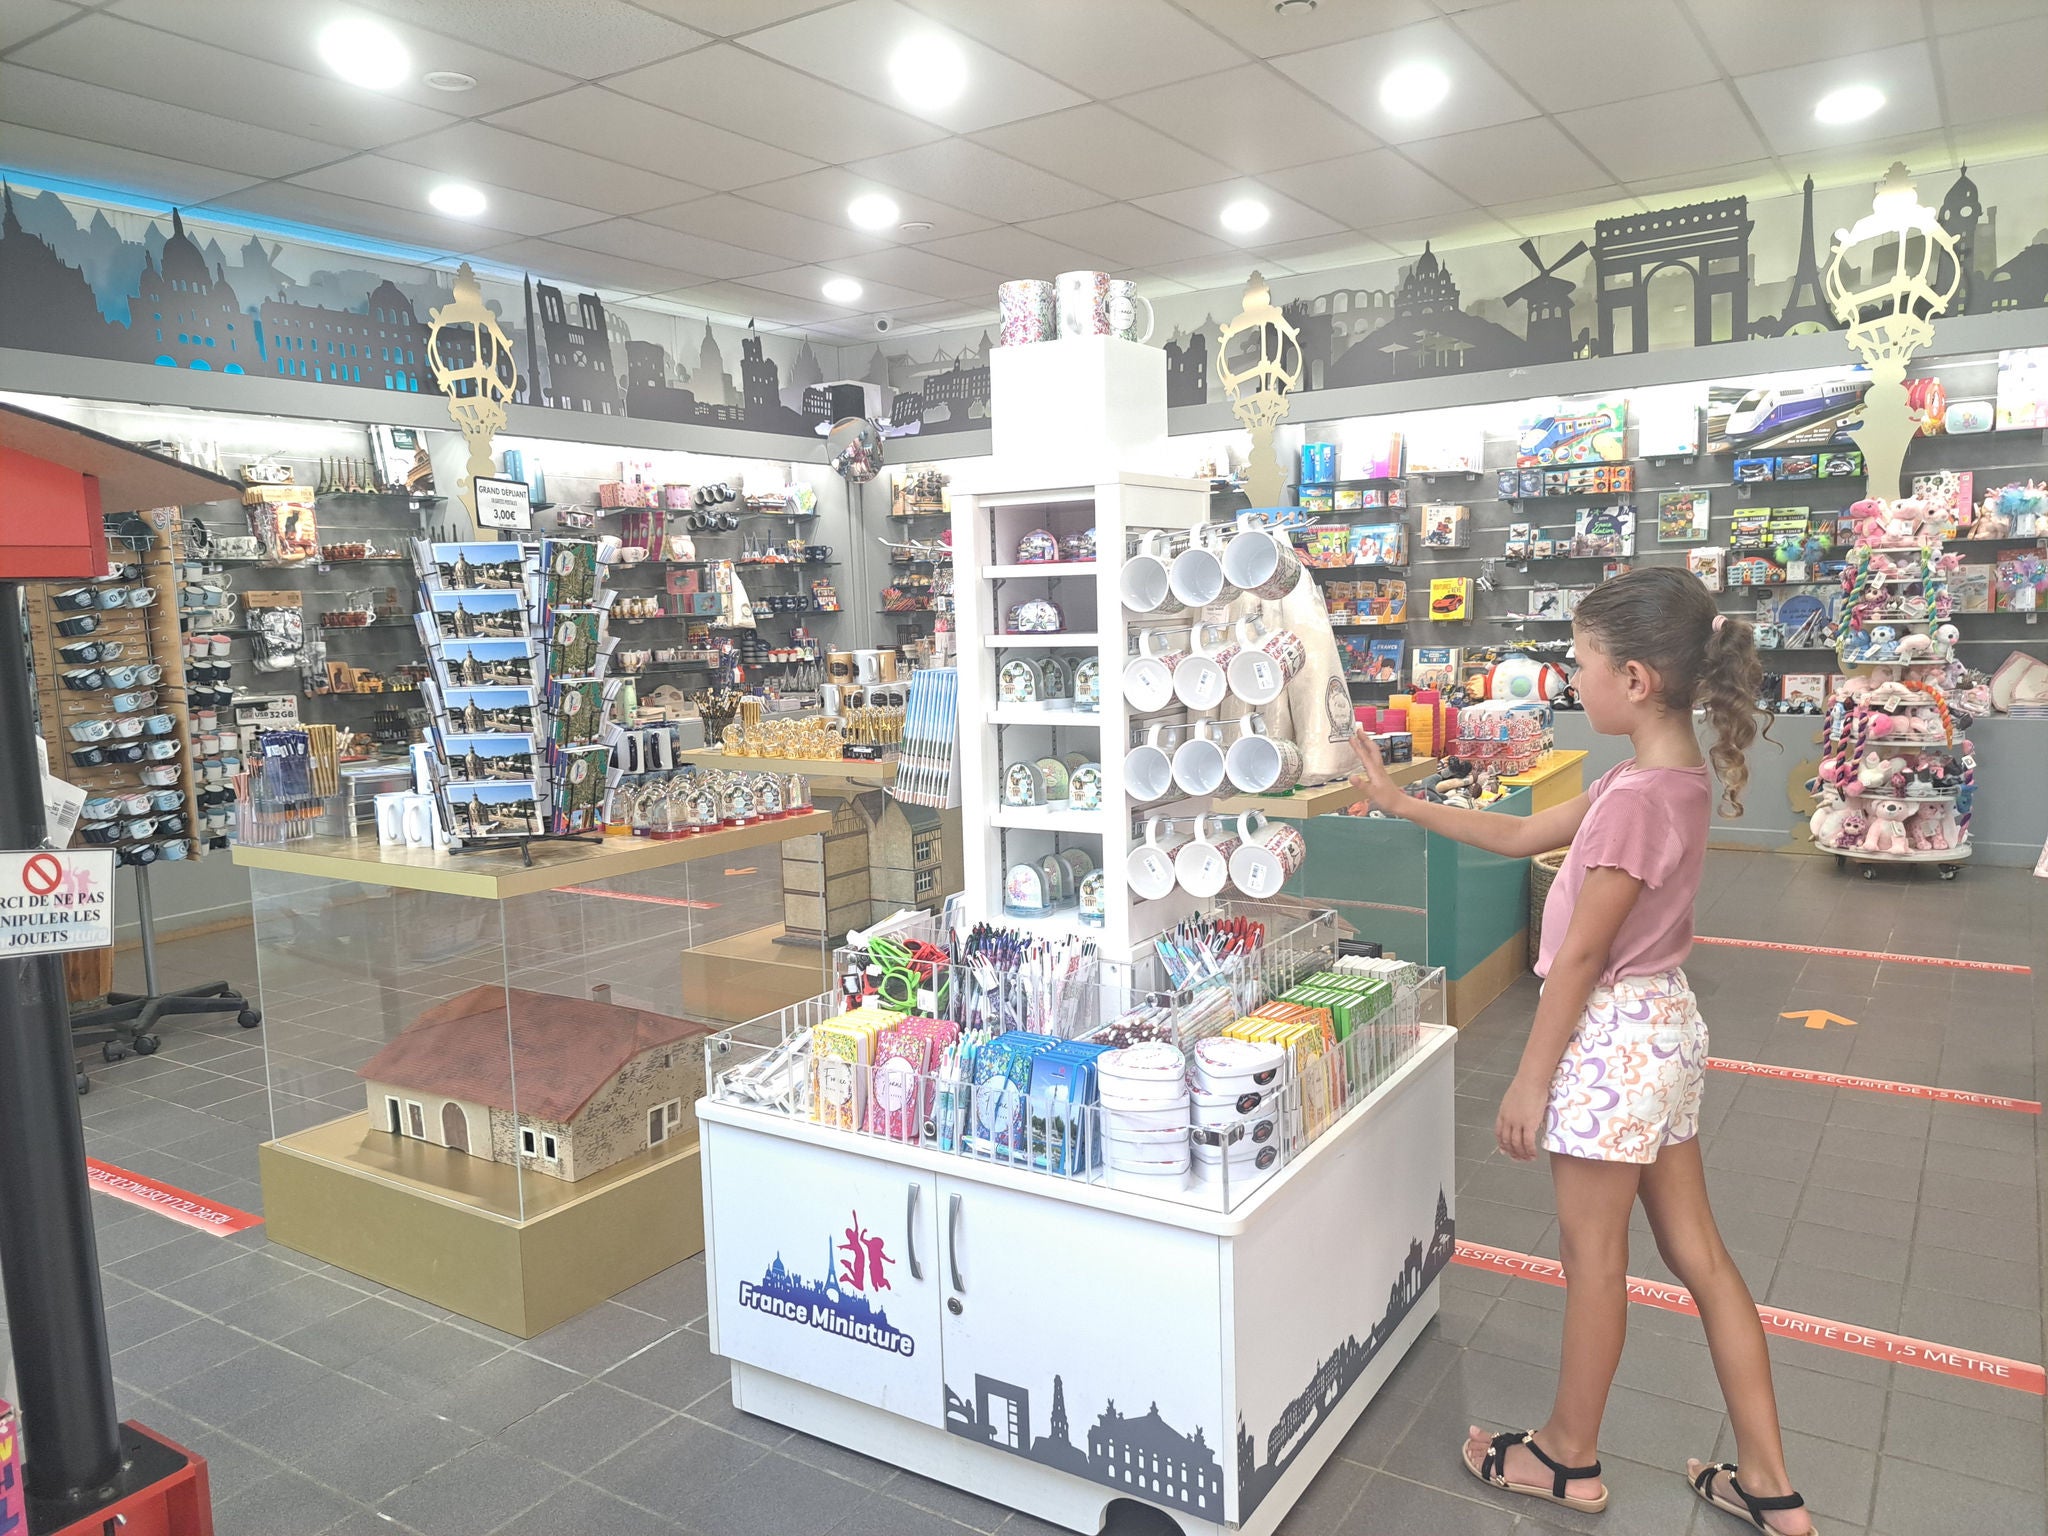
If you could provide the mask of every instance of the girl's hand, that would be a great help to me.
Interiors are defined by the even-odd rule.
[[[1533,1161],[1538,1153],[1548,1107],[1548,1092],[1545,1084],[1526,1082],[1518,1075],[1504,1097],[1496,1121],[1496,1141],[1499,1148],[1514,1160],[1524,1162]]]
[[[1354,751],[1364,771],[1362,776],[1353,776],[1351,784],[1365,789],[1369,806],[1387,816],[1397,817],[1402,814],[1408,800],[1407,794],[1389,777],[1378,747],[1361,724],[1355,728],[1351,740]]]

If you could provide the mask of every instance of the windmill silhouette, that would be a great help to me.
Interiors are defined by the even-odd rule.
[[[1577,241],[1564,255],[1545,265],[1533,240],[1525,238],[1518,247],[1536,269],[1536,275],[1506,296],[1503,303],[1527,305],[1526,341],[1529,362],[1567,360],[1572,356],[1573,346],[1570,319],[1575,283],[1557,275],[1557,270],[1590,252],[1585,241]]]

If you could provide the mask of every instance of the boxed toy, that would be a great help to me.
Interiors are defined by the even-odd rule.
[[[1658,494],[1658,539],[1660,543],[1685,543],[1701,541],[1707,537],[1710,511],[1710,498],[1705,491],[1671,491]]]
[[[1436,621],[1461,621],[1470,617],[1470,608],[1472,583],[1469,577],[1432,578],[1430,585],[1430,600],[1429,619]]]
[[[1987,613],[1993,611],[1993,565],[1987,563],[1962,565],[1949,575],[1948,592],[1952,601],[1953,611],[1961,613]]]
[[[1539,584],[1531,589],[1527,611],[1531,619],[1562,620],[1570,617],[1563,596],[1563,589],[1555,585]]]
[[[1526,560],[1530,557],[1531,535],[1531,525],[1525,521],[1508,524],[1504,557],[1509,560]]]
[[[1687,569],[1698,578],[1709,591],[1718,592],[1724,589],[1726,551],[1718,546],[1705,546],[1688,550],[1686,554]]]
[[[1802,709],[1810,705],[1815,713],[1826,705],[1826,674],[1785,674],[1781,683],[1781,699],[1784,704]]]
[[[1404,523],[1359,525],[1350,530],[1349,560],[1351,564],[1401,566],[1409,561],[1408,531]]]
[[[1626,506],[1610,507],[1583,507],[1578,510],[1570,552],[1580,556],[1632,556],[1635,552],[1635,515],[1633,509]]]
[[[1428,646],[1418,645],[1414,647],[1410,679],[1412,687],[1448,690],[1456,686],[1460,675],[1462,648],[1453,646]]]

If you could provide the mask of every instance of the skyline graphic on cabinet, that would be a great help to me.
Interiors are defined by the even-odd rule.
[[[1212,1520],[1221,1520],[1223,1505],[1223,1468],[1201,1425],[1186,1433],[1165,1422],[1155,1400],[1143,1415],[1125,1415],[1112,1397],[1087,1431],[1085,1449],[1073,1444],[1061,1374],[1053,1376],[1053,1400],[1047,1434],[1032,1438],[1029,1389],[976,1373],[971,1403],[947,1384],[945,1416],[948,1432],[1098,1483],[1147,1502],[1168,1506]]]
[[[1440,1189],[1434,1226],[1427,1240],[1415,1239],[1401,1269],[1390,1286],[1386,1311],[1362,1339],[1349,1335],[1321,1360],[1303,1389],[1287,1405],[1265,1438],[1265,1463],[1259,1464],[1257,1440],[1241,1420],[1237,1429],[1238,1519],[1247,1519],[1313,1437],[1452,1258],[1455,1247],[1455,1226],[1445,1192]]]
[[[885,1310],[864,1293],[862,1279],[880,1289],[890,1288],[878,1269],[865,1270],[870,1258],[877,1265],[896,1262],[882,1255],[879,1239],[857,1248],[864,1274],[857,1279],[828,1235],[826,1279],[808,1280],[785,1264],[779,1250],[758,1284],[742,1281],[739,1287],[740,1305],[907,1358],[915,1353],[915,1340],[890,1322]]]

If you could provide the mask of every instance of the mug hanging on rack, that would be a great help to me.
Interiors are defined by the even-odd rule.
[[[1233,786],[1246,794],[1277,793],[1292,789],[1299,781],[1303,770],[1303,756],[1295,742],[1266,734],[1263,718],[1255,714],[1243,718],[1241,732],[1225,753],[1225,770]]]
[[[1138,655],[1127,662],[1124,674],[1125,693],[1133,712],[1142,714],[1156,712],[1174,703],[1174,674],[1188,653],[1183,649],[1164,650],[1163,631],[1145,630],[1139,636]]]
[[[1250,525],[1245,519],[1240,519],[1240,530],[1227,542],[1222,557],[1223,573],[1231,585],[1264,601],[1279,601],[1291,594],[1300,581],[1302,568],[1295,551],[1282,532]]]
[[[1173,597],[1187,608],[1199,610],[1220,600],[1228,583],[1221,557],[1215,546],[1216,534],[1212,529],[1196,529],[1187,548],[1175,556],[1170,569],[1169,584]]]
[[[1119,574],[1119,592],[1125,606],[1133,612],[1163,619],[1176,616],[1183,610],[1173,598],[1171,586],[1171,536],[1162,530],[1151,530],[1139,536],[1135,548]]]
[[[1273,896],[1302,868],[1307,856],[1306,838],[1299,827],[1288,821],[1270,821],[1263,812],[1255,809],[1239,817],[1239,845],[1230,858],[1230,880],[1244,895],[1258,899]]]
[[[1229,882],[1230,861],[1241,845],[1241,838],[1231,834],[1216,842],[1209,836],[1209,824],[1214,821],[1229,825],[1227,818],[1205,815],[1195,817],[1196,828],[1193,840],[1180,848],[1174,856],[1175,873],[1179,886],[1193,896],[1204,899],[1217,896]]]
[[[1170,841],[1161,840],[1176,825],[1170,818],[1155,817],[1147,819],[1144,840],[1131,850],[1126,859],[1126,882],[1132,894],[1142,900],[1158,900],[1170,895],[1176,886],[1176,853],[1188,843],[1184,835],[1174,835]]]

